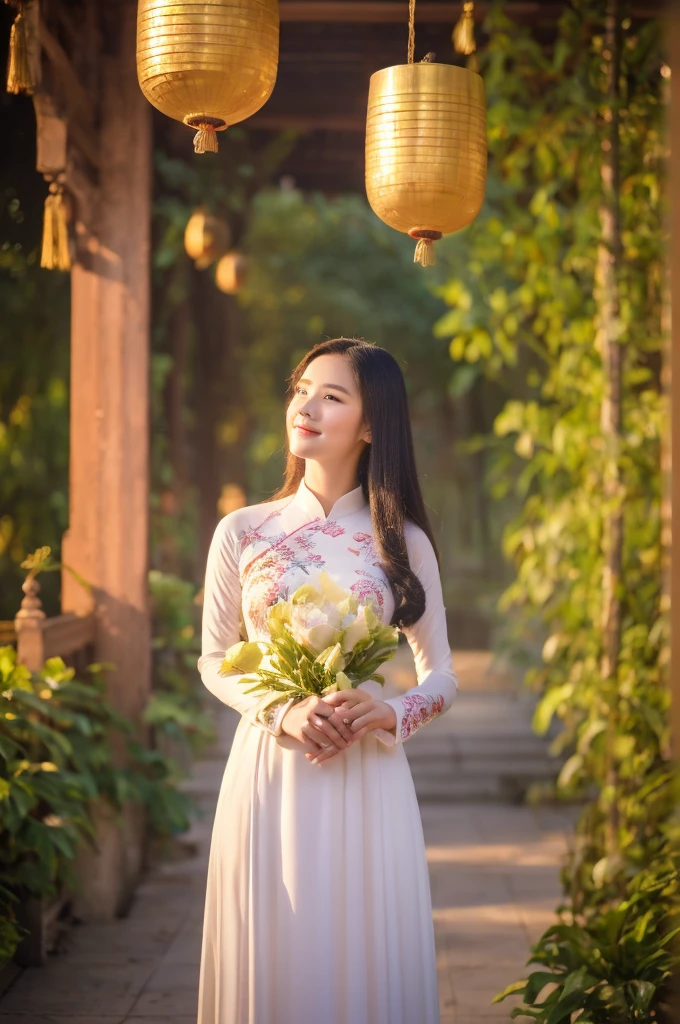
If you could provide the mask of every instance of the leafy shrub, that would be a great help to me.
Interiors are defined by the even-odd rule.
[[[134,735],[133,725],[113,710],[106,697],[103,665],[89,665],[90,678],[85,682],[74,679],[74,671],[59,658],[48,659],[40,672],[32,673],[17,661],[13,647],[0,648],[0,959],[11,956],[21,936],[14,910],[17,900],[28,894],[39,897],[56,895],[62,883],[74,890],[79,884],[70,867],[79,843],[95,841],[89,806],[96,798],[104,798],[118,810],[126,800],[144,804],[153,830],[163,835],[188,829],[191,803],[176,787],[177,773],[174,763],[157,751],[147,750]],[[116,733],[123,738],[128,762],[123,766],[116,765],[112,757],[110,737]]]
[[[144,720],[166,739],[184,746],[193,754],[200,753],[215,736],[214,724],[203,706],[204,690],[197,674],[196,664],[200,651],[200,608],[197,603],[194,585],[174,575],[153,570],[148,574],[152,606],[153,690],[144,714]]]
[[[523,1004],[512,1009],[511,1017],[528,1017],[546,1024],[626,1024],[658,1021],[669,1010],[664,997],[666,984],[680,965],[677,937],[680,932],[680,851],[676,828],[665,832],[655,861],[632,877],[627,885],[624,899],[591,910],[577,918],[565,904],[558,909],[559,922],[550,926],[535,945],[528,963],[540,964],[540,969],[531,973],[527,979],[513,983],[493,999],[494,1004],[513,994],[522,996]]]

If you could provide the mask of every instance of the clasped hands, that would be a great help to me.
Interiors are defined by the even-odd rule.
[[[316,764],[335,756],[371,731],[378,729],[390,730],[396,727],[397,715],[391,705],[375,699],[365,690],[355,689],[336,691],[323,697],[313,695],[291,706],[284,716],[281,730],[304,745],[307,759]],[[350,724],[345,724],[343,719],[348,719]],[[327,710],[333,708],[332,714]]]

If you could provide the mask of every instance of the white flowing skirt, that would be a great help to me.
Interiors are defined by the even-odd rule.
[[[221,785],[213,828],[207,881],[199,988],[198,1024],[440,1024],[431,897],[422,824],[409,765],[402,745],[388,747],[370,735],[326,762],[312,766],[298,743],[285,735],[277,738],[240,719]]]

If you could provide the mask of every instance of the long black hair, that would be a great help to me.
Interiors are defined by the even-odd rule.
[[[393,595],[395,607],[390,624],[402,627],[413,625],[425,611],[425,593],[419,578],[410,568],[404,530],[404,519],[408,518],[425,532],[433,547],[439,564],[439,557],[425,508],[416,469],[405,381],[399,364],[388,351],[370,342],[342,337],[318,343],[301,359],[289,379],[286,407],[290,404],[299,380],[312,360],[325,354],[342,354],[348,358],[361,394],[364,416],[370,425],[372,440],[363,451],[358,468],[358,477],[369,506],[378,554]],[[283,484],[269,500],[276,500],[290,495],[297,490],[305,471],[305,460],[291,453],[286,441],[286,464]]]

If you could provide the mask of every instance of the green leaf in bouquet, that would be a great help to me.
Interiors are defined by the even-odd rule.
[[[345,690],[353,688],[353,684],[350,678],[346,675],[344,671],[338,671],[335,676],[336,690]]]

